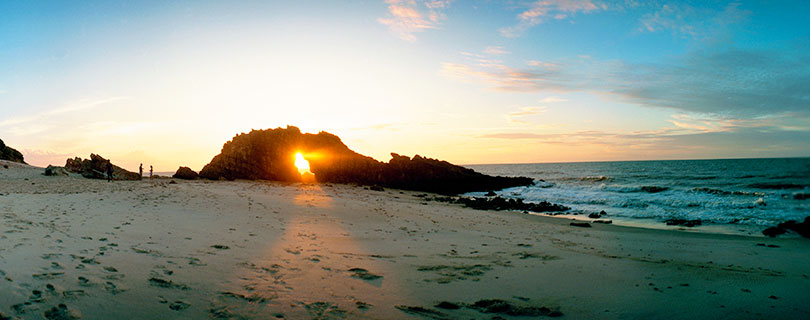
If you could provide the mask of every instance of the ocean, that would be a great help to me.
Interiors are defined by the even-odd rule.
[[[523,199],[530,202],[547,201],[572,207],[571,213],[580,213],[574,217],[584,218],[590,213],[607,212],[606,218],[617,224],[662,227],[666,219],[701,219],[704,225],[695,228],[755,234],[767,227],[789,220],[803,220],[810,212],[810,158],[772,158],[768,159],[741,159],[603,162],[478,165],[466,166],[479,172],[492,175],[525,176],[535,178],[535,185],[505,189],[495,193],[504,197]],[[480,192],[467,194],[480,197],[486,193]]]

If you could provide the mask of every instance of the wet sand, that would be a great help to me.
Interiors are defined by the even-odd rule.
[[[163,179],[112,182],[71,177],[42,177],[42,169],[2,161],[0,169],[0,310],[4,317],[28,319],[172,318],[400,319],[491,318],[524,319],[528,316],[556,316],[573,319],[694,318],[810,318],[810,304],[805,303],[810,287],[810,240],[798,238],[770,238],[657,230],[596,224],[589,228],[569,226],[570,220],[504,212],[478,211],[442,203],[424,201],[416,192],[394,190],[372,191],[359,186],[238,181],[188,181]]]

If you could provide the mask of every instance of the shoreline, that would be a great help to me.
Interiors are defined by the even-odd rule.
[[[127,317],[138,318],[303,318],[354,319],[524,318],[480,307],[494,302],[513,311],[576,318],[809,318],[810,314],[803,296],[810,288],[808,240],[800,238],[769,238],[593,224],[591,228],[572,227],[568,219],[499,211],[482,211],[444,203],[426,203],[413,192],[390,189],[375,191],[352,185],[280,183],[261,181],[190,181],[165,179],[111,182],[74,177],[44,177],[38,169],[19,167],[12,172],[0,170],[0,302],[0,314],[14,318],[40,318],[48,312],[73,316],[64,319]],[[459,309],[435,307],[442,302]]]

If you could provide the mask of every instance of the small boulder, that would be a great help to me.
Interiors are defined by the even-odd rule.
[[[67,169],[63,167],[53,166],[54,165],[49,165],[45,170],[42,175],[49,176],[68,176],[69,174]]]
[[[172,177],[174,178],[187,180],[191,180],[196,179],[199,177],[198,173],[194,171],[188,167],[181,166]]]
[[[688,227],[693,227],[702,225],[702,221],[699,219],[694,220],[678,219],[670,219],[663,221],[668,225],[674,225]]]

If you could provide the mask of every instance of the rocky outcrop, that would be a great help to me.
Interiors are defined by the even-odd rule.
[[[197,175],[199,174],[188,167],[185,167],[181,166],[172,177],[175,178],[189,180],[197,179],[199,175]]]
[[[18,151],[10,147],[6,146],[2,140],[0,140],[0,160],[5,160],[22,163],[26,163],[22,154]]]
[[[108,160],[96,154],[91,154],[90,159],[82,159],[78,157],[66,160],[65,167],[68,171],[81,174],[84,178],[101,179],[106,179],[106,167]],[[140,180],[140,176],[136,173],[128,171],[120,167],[113,165],[113,179],[118,180]]]
[[[309,163],[310,169],[318,182],[347,183],[354,183],[412,190],[426,191],[444,194],[454,194],[472,191],[485,191],[532,184],[532,178],[516,177],[495,177],[481,174],[470,169],[454,165],[444,161],[415,156],[411,158],[394,154],[388,163],[383,163],[350,150],[337,136],[326,132],[315,134],[303,134],[297,127],[289,126],[285,128],[256,130],[238,135],[224,145],[220,154],[201,170],[200,177],[210,179],[235,179],[289,181],[302,181],[302,176],[294,165],[296,152],[300,152]]]
[[[803,222],[798,222],[794,220],[790,220],[779,224],[775,227],[766,228],[762,233],[767,236],[774,237],[786,233],[788,230],[793,231],[806,238],[810,238],[810,216],[807,216]]]

